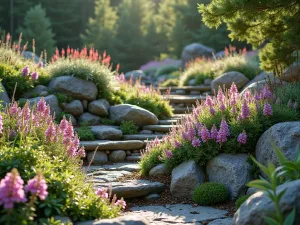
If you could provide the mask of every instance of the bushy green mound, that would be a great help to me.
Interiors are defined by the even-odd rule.
[[[205,59],[197,60],[195,62],[191,62],[188,66],[180,80],[180,86],[188,85],[188,81],[192,79],[196,79],[196,85],[203,84],[204,80],[210,78],[208,79],[213,79],[227,72],[234,71],[240,72],[246,76],[250,80],[254,79],[255,76],[260,72],[259,65],[257,61],[253,59],[249,59],[244,55],[238,54],[234,54],[222,58],[211,60],[209,61]]]
[[[16,103],[9,107],[6,113],[1,113],[1,123],[0,130],[1,134],[0,143],[0,179],[4,178],[13,168],[17,169],[21,177],[24,181],[24,185],[38,173],[42,173],[48,187],[47,191],[48,193],[45,199],[37,199],[33,202],[16,203],[15,199],[11,209],[2,205],[3,198],[0,202],[0,218],[5,218],[8,214],[12,224],[42,224],[38,221],[58,215],[66,216],[70,217],[73,221],[86,220],[101,218],[111,218],[117,216],[120,207],[109,202],[109,199],[103,199],[96,195],[92,183],[87,183],[86,176],[83,172],[81,167],[82,163],[80,158],[84,156],[84,149],[79,147],[79,140],[76,134],[73,133],[73,127],[67,120],[63,119],[59,125],[54,124],[52,117],[48,114],[50,110],[43,99],[38,104],[35,110],[31,111],[27,103],[22,109],[18,107]],[[27,199],[33,200],[28,193],[26,192]]]
[[[222,184],[217,183],[213,182],[208,182],[210,183],[205,183],[198,186],[194,191],[193,196],[193,200],[200,205],[209,206],[221,203],[224,203],[229,197],[229,192],[227,188]]]
[[[128,135],[137,134],[138,132],[138,127],[131,121],[122,121],[121,126],[120,124],[120,129],[124,135]]]
[[[167,75],[171,74],[171,73],[179,70],[179,66],[169,65],[170,66],[165,66],[158,69],[155,74],[157,76],[163,75]]]
[[[48,65],[46,70],[51,77],[68,76],[72,76],[77,77],[81,79],[91,81],[95,83],[97,87],[98,91],[98,98],[105,98],[109,97],[112,91],[114,74],[108,67],[108,66],[91,60],[82,58],[80,59],[75,59],[61,58],[54,62]]]
[[[161,87],[171,87],[174,86],[172,87],[177,86],[179,85],[179,80],[177,79],[169,79],[160,84]]]
[[[300,119],[299,111],[295,109],[292,105],[290,107],[277,101],[275,96],[268,87],[264,87],[261,92],[254,95],[248,92],[240,96],[235,85],[232,85],[226,96],[220,88],[216,97],[212,98],[207,96],[206,100],[202,102],[194,109],[192,113],[181,120],[164,139],[159,142],[152,141],[147,143],[146,150],[142,157],[140,164],[142,174],[147,175],[151,168],[160,163],[165,163],[167,167],[174,168],[184,161],[195,160],[199,165],[203,166],[209,161],[221,153],[253,153],[257,142],[262,133],[276,123],[290,121],[296,121]],[[166,151],[171,151],[172,154],[166,154]]]
[[[235,205],[236,209],[239,209],[240,207],[251,195],[244,195],[240,197],[236,200]]]
[[[95,136],[91,130],[91,129],[87,124],[83,124],[81,123],[79,128],[76,129],[76,131],[80,140],[85,141],[90,141],[95,140]]]

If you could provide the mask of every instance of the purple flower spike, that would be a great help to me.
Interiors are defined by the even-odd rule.
[[[0,133],[4,132],[3,131],[3,118],[1,114],[0,115]]]
[[[242,119],[249,118],[250,116],[250,109],[246,100],[245,99],[242,106],[242,110],[241,115]]]
[[[33,179],[30,179],[25,187],[25,190],[28,192],[30,192],[35,195],[39,197],[41,201],[42,200],[45,200],[48,195],[47,189],[48,187],[44,178],[41,174],[37,174]]]
[[[28,66],[25,66],[22,70],[22,75],[24,76],[28,76],[30,72],[30,70]]]
[[[118,201],[114,204],[117,206],[121,206],[122,209],[125,209],[126,208],[126,204],[125,200],[121,199],[122,200],[116,200]]]
[[[212,106],[210,109],[210,111],[211,115],[215,115],[215,110]]]
[[[195,138],[192,142],[192,146],[195,147],[200,147],[201,145],[201,141],[200,140],[196,138],[196,140]]]
[[[108,195],[107,190],[106,188],[98,188],[95,193],[97,195],[101,198],[106,199],[108,199]]]
[[[247,135],[245,131],[243,131],[243,132],[239,134],[237,140],[240,144],[244,144],[245,145],[247,141]]]
[[[37,80],[39,76],[38,71],[37,73],[36,71],[31,74],[31,79],[33,80]]]
[[[216,140],[218,135],[218,131],[215,125],[214,124],[211,130],[211,139],[212,139]]]
[[[200,136],[202,140],[204,143],[209,139],[211,138],[211,135],[209,131],[206,127],[203,127],[200,131]]]
[[[172,158],[173,156],[173,155],[172,151],[168,150],[164,150],[165,157],[168,159]]]
[[[264,106],[263,113],[264,116],[272,116],[273,115],[272,106],[268,103],[267,102]]]
[[[181,142],[180,142],[176,140],[175,139],[174,146],[176,148],[182,147],[181,146]]]

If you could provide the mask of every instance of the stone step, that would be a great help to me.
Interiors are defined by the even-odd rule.
[[[176,114],[189,113],[191,113],[193,109],[192,107],[174,107],[174,111],[172,111]]]
[[[141,159],[141,155],[131,155],[127,156],[125,160],[127,161],[134,162],[139,162]]]
[[[149,130],[153,131],[162,132],[166,133],[169,132],[172,127],[172,125],[147,125],[142,128],[145,130]]]
[[[174,124],[179,120],[177,119],[169,119],[167,120],[159,120],[159,123],[157,124],[162,125],[170,125]]]
[[[135,139],[131,139],[133,140],[119,141],[102,140],[90,141],[81,141],[79,145],[84,146],[86,151],[94,151],[97,147],[97,150],[105,151],[106,150],[136,150],[140,149],[144,147],[144,142],[140,140]]]
[[[182,90],[187,92],[194,91],[206,92],[211,91],[211,85],[200,85],[198,86],[191,86],[175,87],[159,87],[158,89],[162,92],[164,92],[168,90],[174,91],[174,92],[178,90]]]
[[[126,162],[124,163],[115,163],[107,165],[95,166],[93,165],[89,167],[85,166],[83,168],[87,173],[90,173],[94,171],[100,171],[104,170],[109,171],[122,171],[135,172],[140,171],[140,167],[138,163]],[[87,174],[89,175],[91,174]]]
[[[169,118],[167,119],[174,119],[178,120],[183,119],[181,118],[186,116],[186,114],[185,113],[179,114],[181,113],[178,113]]]
[[[95,188],[108,188],[112,187],[112,195],[116,194],[118,198],[122,197],[126,198],[130,198],[143,197],[149,195],[147,194],[156,193],[160,193],[164,191],[165,187],[165,185],[159,182],[154,182],[146,180],[128,180],[124,182],[113,182],[109,183],[105,182],[95,182],[93,179]]]
[[[160,139],[161,138],[165,135],[163,134],[135,134],[133,135],[124,135],[123,138],[125,140],[152,140],[156,138],[156,137]]]
[[[200,102],[201,100],[205,100],[205,98],[204,96],[196,95],[165,95],[164,98],[168,100],[172,103],[176,103],[191,104],[195,104],[196,102]]]

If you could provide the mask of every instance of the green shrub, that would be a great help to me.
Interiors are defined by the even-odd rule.
[[[56,93],[53,93],[57,98],[59,104],[61,107],[63,103],[69,103],[74,100],[72,97],[66,94],[62,93],[54,92]]]
[[[138,127],[132,122],[134,121],[122,121],[120,126],[120,130],[122,131],[124,135],[128,135],[137,134],[138,132]]]
[[[244,195],[240,197],[236,200],[235,205],[236,209],[239,209],[240,207],[251,195]]]
[[[166,75],[171,74],[171,73],[179,70],[179,66],[169,65],[170,66],[165,66],[160,68],[156,71],[155,76]]]
[[[205,183],[198,186],[194,191],[193,196],[193,200],[200,205],[209,206],[221,203],[223,203],[228,200],[229,196],[229,192],[227,188],[222,184],[211,182],[207,183]]]
[[[106,125],[114,125],[115,123],[115,121],[107,118],[101,118],[100,121],[101,124]]]
[[[92,132],[90,127],[89,127],[87,123],[81,123],[79,128],[76,128],[76,133],[77,133],[79,138],[81,139],[79,140],[86,141],[90,141],[95,140],[95,136],[93,132]]]
[[[91,81],[95,83],[97,87],[98,91],[98,98],[108,98],[112,92],[114,73],[105,65],[101,64],[98,62],[91,61],[87,59],[79,59],[73,60],[61,58],[55,62],[48,65],[46,69],[51,77],[68,76],[72,76],[77,77],[81,79]]]
[[[177,86],[179,85],[179,80],[177,79],[169,79],[160,84],[160,86],[165,87],[171,87],[174,86],[172,87]]]

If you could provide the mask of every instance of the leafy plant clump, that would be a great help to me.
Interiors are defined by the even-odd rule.
[[[240,207],[251,195],[244,195],[240,197],[236,200],[235,205],[236,209],[239,209]]]
[[[223,203],[228,200],[229,196],[229,192],[227,188],[222,184],[213,182],[209,182],[200,185],[194,190],[193,197],[193,201],[201,205],[208,206],[214,205],[216,204]]]
[[[227,72],[235,71],[239,72],[243,74],[250,80],[254,79],[256,75],[260,72],[259,65],[256,60],[249,60],[244,53],[237,54],[234,47],[230,47],[226,52],[226,56],[222,58],[217,58],[212,60],[202,59],[195,60],[195,61],[190,63],[187,68],[184,72],[181,78],[180,83],[181,86],[188,85],[188,81],[192,79],[196,79],[196,85],[203,84],[205,79],[213,79]]]
[[[127,135],[131,135],[139,133],[138,132],[138,127],[132,122],[134,121],[122,121],[121,125],[120,126],[120,130],[121,130],[123,134]]]
[[[299,112],[292,107],[288,107],[274,99],[274,95],[266,85],[259,93],[252,94],[248,91],[242,96],[240,96],[234,83],[225,95],[220,88],[216,97],[207,96],[205,101],[203,101],[193,110],[192,114],[188,115],[177,123],[178,126],[172,128],[169,134],[160,141],[156,140],[147,143],[146,149],[140,162],[142,174],[147,175],[151,168],[160,163],[165,163],[167,167],[174,168],[184,161],[194,160],[199,164],[203,166],[210,160],[221,153],[252,153],[261,134],[273,125],[280,122],[299,120]]]
[[[89,51],[85,48],[80,51],[74,50],[68,48],[66,52],[63,49],[61,53],[57,50],[52,60],[52,63],[49,64],[46,69],[48,73],[51,77],[68,76],[73,76],[85,80],[94,82],[96,84],[98,91],[98,98],[109,98],[113,89],[113,82],[114,74],[109,67],[110,61],[110,57],[105,54],[99,56],[98,52],[92,49]]]
[[[50,218],[57,215],[70,217],[74,221],[78,221],[102,218],[109,218],[116,217],[122,206],[113,199],[102,197],[93,190],[93,185],[86,182],[86,176],[81,167],[82,163],[81,158],[85,156],[84,148],[80,147],[78,136],[74,133],[72,124],[64,118],[59,125],[55,124],[49,113],[50,109],[42,98],[33,110],[31,110],[28,103],[21,109],[15,102],[4,112],[0,115],[0,130],[1,134],[0,143],[0,172],[1,188],[5,188],[9,189],[12,186],[7,186],[2,178],[19,175],[26,185],[30,180],[35,178],[37,174],[41,174],[47,186],[42,198],[37,199],[34,203],[30,200],[11,199],[12,205],[6,205],[3,203],[4,197],[0,201],[0,217],[2,221],[9,221],[13,224],[40,224],[46,220],[54,220]],[[30,195],[26,191],[25,198],[31,199]],[[11,195],[3,195],[8,201]],[[22,189],[22,185],[17,187]],[[4,194],[2,189],[0,194]],[[10,171],[13,175],[9,175]]]
[[[79,140],[86,141],[90,141],[95,140],[95,136],[91,129],[88,125],[89,124],[81,123],[79,128],[76,129],[76,132],[78,136],[81,139]]]
[[[101,118],[100,121],[101,124],[106,125],[114,125],[115,123],[115,121],[107,118]]]
[[[169,79],[160,84],[161,87],[174,87],[175,85],[175,87],[179,85],[179,80],[174,78],[175,79]]]

